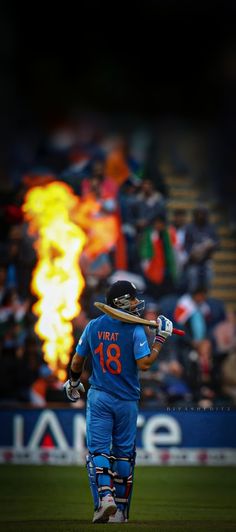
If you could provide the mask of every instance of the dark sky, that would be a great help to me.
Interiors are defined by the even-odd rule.
[[[80,0],[76,5],[72,2],[62,3],[52,6],[52,2],[29,3],[14,3],[9,0],[2,0],[0,7],[0,129],[1,144],[0,165],[0,181],[6,181],[12,158],[11,146],[20,139],[29,136],[29,131],[39,130],[43,133],[51,126],[63,122],[63,118],[80,111],[99,112],[132,122],[134,118],[155,123],[160,119],[167,120],[174,118],[206,123],[217,133],[216,150],[221,156],[221,162],[214,156],[216,170],[231,182],[235,183],[236,161],[236,4],[235,0],[111,0]]]
[[[1,110],[6,121],[13,125],[18,120],[50,120],[76,106],[110,112],[138,113],[147,116],[176,113],[195,117],[216,116],[222,105],[224,87],[228,84],[224,57],[233,46],[235,41],[236,4],[232,1],[216,2],[159,0],[106,2],[78,1],[77,6],[65,3],[52,9],[49,2],[33,4],[27,8],[19,4],[16,8],[9,3],[2,4],[0,40],[2,61]]]

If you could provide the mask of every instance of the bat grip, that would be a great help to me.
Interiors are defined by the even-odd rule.
[[[180,336],[184,336],[185,335],[185,331],[175,328],[173,328],[173,332],[172,330],[173,334],[175,334]]]

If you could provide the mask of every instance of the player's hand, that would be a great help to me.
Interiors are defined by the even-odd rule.
[[[157,319],[157,324],[158,326],[156,330],[155,342],[157,342],[164,343],[168,337],[172,335],[173,328],[173,324],[171,320],[162,315],[159,315]]]
[[[75,382],[74,382],[69,379],[63,385],[64,392],[68,400],[72,402],[76,402],[80,397],[80,392],[85,392],[85,389],[83,384],[79,380]]]

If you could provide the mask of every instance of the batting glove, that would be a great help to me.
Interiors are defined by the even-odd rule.
[[[173,324],[171,320],[167,319],[165,316],[161,315],[157,317],[157,322],[158,326],[156,330],[156,335],[154,341],[155,342],[164,343],[168,337],[172,335],[173,328]]]
[[[80,392],[85,392],[85,390],[84,386],[80,381],[80,380],[75,381],[71,381],[69,378],[64,384],[63,386],[64,392],[68,400],[75,403],[80,397]]]

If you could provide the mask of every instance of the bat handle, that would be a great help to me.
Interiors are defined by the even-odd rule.
[[[184,336],[185,335],[185,331],[175,328],[173,328],[173,332],[172,330],[173,334],[175,334],[180,336]]]

